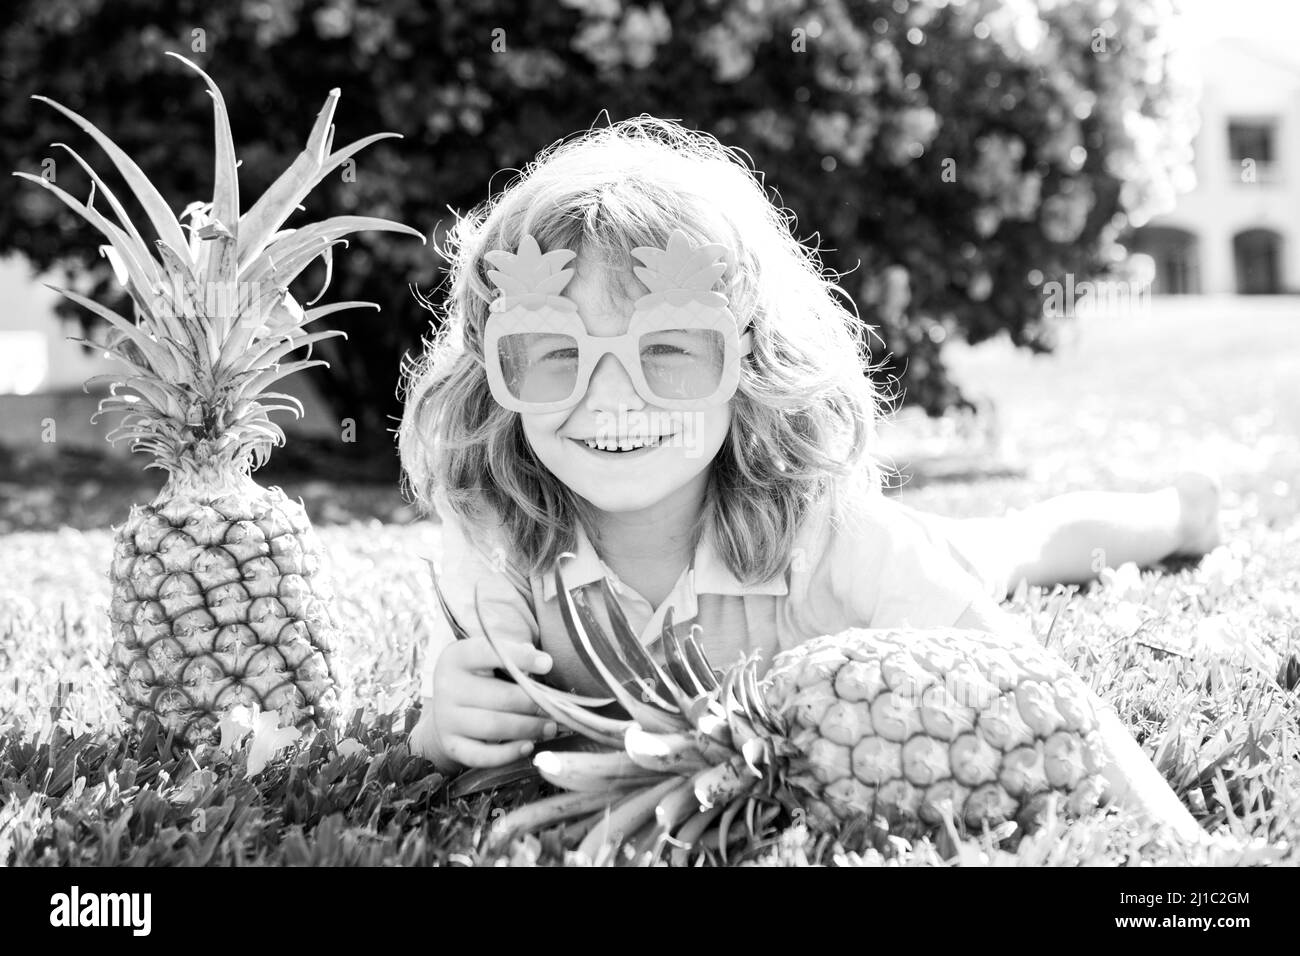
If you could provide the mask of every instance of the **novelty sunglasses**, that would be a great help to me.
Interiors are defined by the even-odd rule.
[[[711,289],[726,263],[716,261],[726,248],[713,243],[694,248],[681,230],[673,230],[666,250],[643,246],[632,251],[647,264],[634,271],[651,292],[637,300],[626,334],[614,336],[590,336],[574,303],[560,294],[574,272],[561,266],[576,255],[567,249],[542,254],[531,234],[524,237],[516,254],[494,251],[486,257],[500,268],[487,273],[504,293],[491,303],[483,342],[484,363],[493,397],[505,408],[526,414],[567,410],[582,401],[598,363],[607,354],[613,354],[622,365],[638,394],[647,402],[666,409],[696,410],[727,402],[738,387],[741,356],[753,351],[753,331],[740,332],[724,295]]]

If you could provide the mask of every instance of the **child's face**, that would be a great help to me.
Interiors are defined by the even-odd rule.
[[[637,512],[671,500],[682,505],[686,496],[703,497],[709,466],[727,436],[732,414],[730,402],[700,410],[665,410],[648,403],[637,392],[622,364],[612,353],[604,355],[593,372],[585,395],[571,410],[521,415],[523,430],[539,461],[571,490],[602,511],[610,513]],[[575,303],[589,335],[612,336],[627,332],[633,304],[610,295],[600,270],[579,259],[575,261],[576,273],[565,288],[564,296]],[[611,446],[626,439],[643,440],[662,436],[657,446],[628,452],[592,450],[582,439],[606,439]]]

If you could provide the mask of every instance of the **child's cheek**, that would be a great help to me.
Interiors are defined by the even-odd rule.
[[[534,454],[540,457],[545,446],[554,445],[563,440],[559,435],[568,417],[567,413],[530,414],[521,414],[520,419],[525,438]]]

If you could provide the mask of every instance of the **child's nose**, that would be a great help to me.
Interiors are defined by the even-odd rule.
[[[634,408],[644,404],[624,366],[614,354],[605,354],[598,362],[593,372],[587,389],[586,402],[589,408],[596,411],[615,408],[622,406]]]

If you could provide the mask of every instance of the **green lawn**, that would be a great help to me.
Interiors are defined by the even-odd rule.
[[[959,381],[998,403],[1002,462],[1026,467],[957,481],[911,480],[901,494],[917,506],[949,514],[991,514],[1061,491],[1089,487],[1150,489],[1187,464],[1213,465],[1224,475],[1226,545],[1201,563],[1118,577],[1084,592],[1029,590],[1007,606],[1027,619],[1118,711],[1207,830],[1221,834],[1213,848],[1186,851],[1155,839],[1119,810],[995,846],[987,839],[843,846],[794,828],[750,848],[751,861],[930,864],[947,859],[970,863],[1295,862],[1300,835],[1296,674],[1300,639],[1300,529],[1294,497],[1300,485],[1300,304],[1292,300],[1157,303],[1149,317],[1090,320],[1055,358],[1020,355],[997,343],[952,352]],[[372,522],[323,524],[319,531],[332,561],[346,638],[338,655],[352,682],[345,692],[346,725],[289,751],[250,779],[243,754],[177,758],[152,739],[119,736],[106,660],[110,639],[105,615],[111,538],[107,530],[24,531],[0,539],[0,863],[327,862],[544,862],[559,859],[555,840],[523,840],[498,859],[475,849],[483,822],[518,793],[466,802],[449,800],[440,777],[405,751],[402,731],[414,721],[414,669],[433,608],[423,558],[438,553],[437,526]]]

